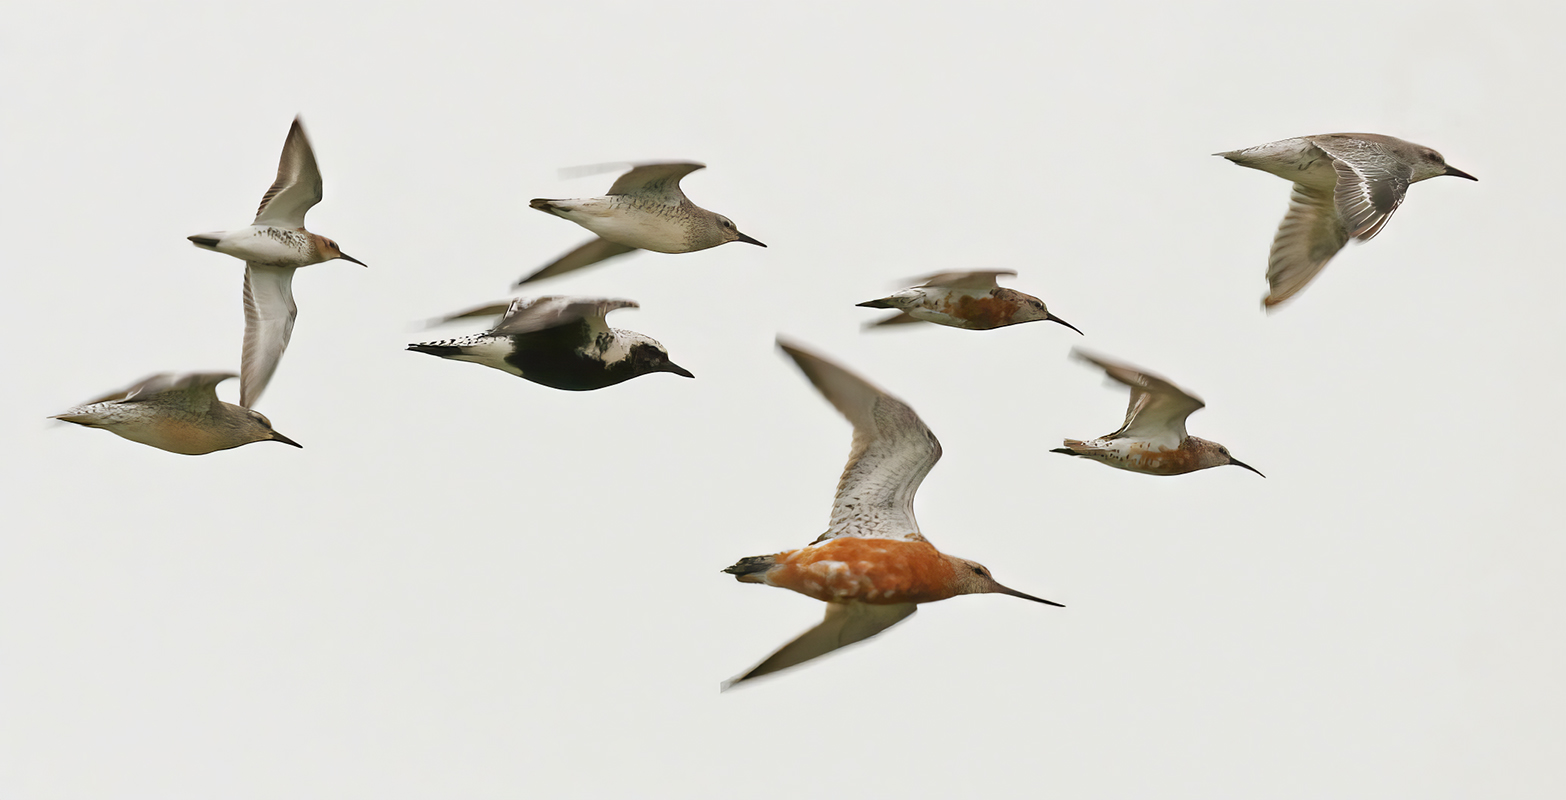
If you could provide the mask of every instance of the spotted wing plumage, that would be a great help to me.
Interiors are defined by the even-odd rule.
[[[1129,387],[1131,391],[1125,422],[1120,429],[1101,438],[1107,439],[1128,438],[1144,440],[1157,447],[1169,449],[1177,447],[1187,437],[1185,422],[1191,413],[1204,407],[1205,402],[1160,377],[1075,349],[1073,355],[1103,369],[1110,378]]]
[[[293,229],[303,228],[307,211],[322,200],[323,193],[321,176],[310,144],[302,127],[300,119],[296,117],[289,131],[280,159],[276,180],[263,197],[253,224]]]
[[[829,603],[822,622],[785,645],[755,667],[723,683],[722,688],[727,689],[738,683],[795,666],[849,645],[865,640],[895,625],[915,613],[918,605],[911,603],[874,605],[856,602],[846,603]]]
[[[910,407],[838,365],[779,340],[779,346],[789,355],[826,399],[853,424],[852,449],[835,496],[829,527],[817,542],[844,536],[924,541],[914,516],[913,501],[917,488],[941,455],[940,443]]]

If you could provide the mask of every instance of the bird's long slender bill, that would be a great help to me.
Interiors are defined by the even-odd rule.
[[[339,258],[358,264],[367,268],[368,265],[346,254],[340,254]]]
[[[1244,468],[1253,472],[1265,478],[1266,476],[1258,470],[1251,466],[1231,457],[1230,464]]]
[[[1069,328],[1078,333],[1085,336],[1079,329],[1062,319],[1051,314],[1046,317],[1047,320],[1055,322]]]
[[[271,441],[276,441],[302,449],[302,445],[274,430],[272,433]]]
[[[668,372],[687,378],[695,378],[694,374],[679,366],[670,362],[661,370]]]
[[[995,583],[994,593],[1000,593],[1036,602],[1063,608],[1065,606],[1062,604],[1036,597],[1009,588]]]
[[[1477,181],[1477,178],[1467,173],[1448,165],[1442,174],[1452,176],[1468,179],[1473,181]]]
[[[737,241],[743,242],[763,247],[768,247],[765,244],[743,233],[738,233]]]

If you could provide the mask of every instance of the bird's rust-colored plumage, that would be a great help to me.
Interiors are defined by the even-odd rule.
[[[927,542],[872,538],[842,537],[773,556],[775,566],[756,577],[766,584],[795,591],[825,602],[855,601],[878,604],[935,602],[956,596],[955,571],[949,559]]]

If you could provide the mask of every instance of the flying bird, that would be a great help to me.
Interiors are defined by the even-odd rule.
[[[1472,175],[1447,165],[1440,152],[1390,136],[1364,133],[1339,133],[1293,138],[1217,154],[1237,164],[1270,173],[1294,182],[1289,209],[1278,229],[1270,252],[1267,276],[1271,289],[1263,304],[1268,310],[1301,291],[1351,238],[1367,242],[1380,231],[1403,200],[1410,184],[1445,174],[1477,181]]]
[[[763,243],[740,232],[730,219],[692,204],[678,185],[684,176],[706,165],[692,162],[639,164],[617,179],[606,196],[587,199],[532,199],[530,207],[575,222],[598,236],[519,281],[516,286],[569,272],[639,249],[665,253],[687,253],[738,241],[766,247]]]
[[[1124,424],[1117,431],[1089,441],[1064,439],[1064,446],[1050,451],[1088,458],[1115,468],[1152,475],[1177,475],[1217,466],[1234,465],[1261,474],[1258,470],[1234,458],[1224,445],[1187,435],[1185,423],[1190,414],[1204,407],[1205,402],[1160,377],[1074,349],[1074,356],[1102,368],[1111,379],[1130,387],[1130,400]]]
[[[837,490],[827,531],[806,547],[770,555],[744,558],[723,571],[746,583],[758,583],[796,591],[827,603],[824,621],[772,654],[758,665],[724,683],[722,688],[791,667],[878,634],[913,614],[919,604],[947,599],[961,594],[1000,593],[1050,605],[1061,605],[1007,588],[996,581],[987,568],[975,562],[941,553],[922,536],[913,513],[914,494],[941,454],[940,443],[910,407],[842,367],[781,340],[779,345],[812,383],[853,425],[852,449]]]
[[[637,332],[607,327],[605,316],[616,309],[640,307],[635,301],[599,298],[547,296],[530,299],[518,298],[506,304],[485,305],[446,317],[443,322],[504,312],[504,318],[494,328],[485,333],[409,345],[407,349],[444,358],[481,364],[553,388],[574,391],[598,390],[648,373],[666,372],[693,379],[692,373],[673,363],[664,347],[656,340]]]
[[[259,412],[220,401],[216,395],[216,387],[220,382],[237,376],[232,373],[159,373],[128,387],[89,401],[51,418],[108,431],[124,438],[178,454],[199,455],[262,441],[276,441],[296,447],[302,446],[272,429],[270,421]]]
[[[1051,320],[1082,334],[1074,326],[1049,312],[1043,301],[1031,295],[998,286],[997,276],[1016,276],[1015,270],[944,272],[930,276],[921,283],[886,297],[857,304],[861,307],[899,309],[901,313],[866,325],[873,327],[924,321],[952,327],[974,330],[987,330],[1032,321]]]
[[[246,228],[187,236],[196,246],[233,256],[247,262],[243,295],[246,322],[241,369],[241,405],[252,408],[268,384],[288,344],[298,311],[290,288],[295,269],[338,258],[366,266],[342,251],[335,241],[304,229],[305,214],[322,199],[322,181],[311,146],[296,116],[285,141],[275,182],[264,195],[253,223]]]

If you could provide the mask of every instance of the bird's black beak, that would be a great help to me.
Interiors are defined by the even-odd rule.
[[[1059,317],[1058,317],[1051,314],[1046,317],[1047,320],[1055,322],[1071,329],[1081,335],[1085,335],[1077,328]]]
[[[1448,166],[1442,174],[1452,176],[1463,178],[1477,182],[1477,178],[1454,167]]]
[[[687,378],[694,378],[695,376],[687,370],[669,361],[661,370],[668,372]]]
[[[367,268],[369,266],[362,262],[344,253],[340,253],[339,258],[358,264]]]
[[[276,441],[302,449],[302,446],[293,440],[274,430],[272,434],[271,440]]]
[[[768,247],[765,244],[743,233],[738,233],[737,237],[737,241],[743,242],[763,247]]]
[[[1004,594],[1040,603],[1058,607],[1064,607],[1063,604],[1029,595],[1019,591],[1014,590],[999,584],[995,582],[993,592]]]
[[[1255,469],[1255,468],[1236,459],[1231,456],[1229,464],[1239,466],[1255,473],[1265,478],[1266,476]]]

